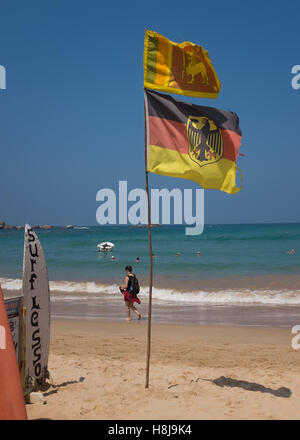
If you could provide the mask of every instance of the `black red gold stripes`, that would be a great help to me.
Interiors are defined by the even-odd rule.
[[[148,115],[186,124],[188,116],[204,116],[214,121],[218,128],[235,132],[241,136],[241,131],[239,127],[239,118],[235,113],[217,109],[212,107],[200,106],[176,100],[170,96],[145,89],[147,97],[148,105]]]

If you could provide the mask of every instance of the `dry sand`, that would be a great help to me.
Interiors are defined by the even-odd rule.
[[[28,418],[71,419],[282,419],[300,419],[300,350],[296,351],[291,346],[292,335],[289,329],[275,329],[236,327],[177,325],[153,325],[150,379],[150,389],[144,389],[147,323],[134,321],[130,323],[112,323],[61,321],[52,321],[51,346],[49,364],[50,371],[56,384],[56,388],[50,387],[44,394],[48,403],[27,405]]]

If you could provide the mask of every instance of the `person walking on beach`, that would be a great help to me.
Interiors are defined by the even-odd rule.
[[[132,266],[128,266],[124,267],[127,274],[125,277],[124,285],[120,286],[120,292],[124,295],[124,299],[126,307],[127,315],[126,322],[130,322],[131,318],[130,317],[130,311],[133,310],[137,315],[139,321],[141,319],[141,315],[137,308],[134,306],[134,302],[141,303],[140,299],[136,296],[139,291],[139,287],[138,282],[135,276],[132,272]]]

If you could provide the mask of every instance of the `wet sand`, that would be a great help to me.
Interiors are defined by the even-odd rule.
[[[223,305],[188,303],[171,303],[164,301],[159,301],[155,300],[153,303],[153,311],[152,318],[154,323],[182,324],[189,325],[193,324],[204,325],[245,326],[249,326],[279,328],[290,328],[296,325],[300,325],[300,306],[259,305],[245,304],[240,305],[236,304]],[[79,320],[108,322],[112,321],[119,322],[123,322],[125,315],[125,308],[123,298],[108,298],[104,296],[94,298],[84,299],[60,300],[58,296],[51,303],[51,314],[53,318],[68,320]],[[141,297],[142,304],[137,306],[142,314],[142,320],[147,320],[148,310],[148,298]]]

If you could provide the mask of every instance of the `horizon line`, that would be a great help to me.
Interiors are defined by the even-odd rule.
[[[36,223],[31,226],[33,228],[38,226],[39,228],[43,229],[43,227],[47,226],[51,228],[58,228],[71,229],[70,226],[73,228],[80,227],[139,227],[147,227],[149,224],[140,223],[136,225],[129,224],[125,225],[115,224],[108,224],[104,225],[94,224],[78,224],[58,225],[52,225],[48,223],[42,224],[36,224]],[[269,222],[254,222],[246,223],[248,222],[240,223],[205,223],[204,226],[221,226],[230,225],[234,226],[245,225],[266,225],[287,224],[285,225],[294,224],[300,224],[300,220],[296,221],[283,222],[279,221]],[[186,227],[188,224],[151,224],[152,226],[163,227]],[[25,227],[25,225],[29,223],[25,222],[24,226],[19,224],[5,223],[6,226],[12,226],[15,228]],[[2,230],[9,230],[4,228]],[[69,228],[66,227],[69,226]]]

